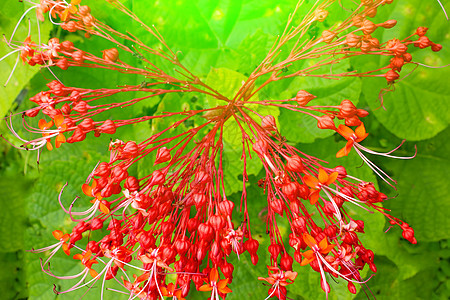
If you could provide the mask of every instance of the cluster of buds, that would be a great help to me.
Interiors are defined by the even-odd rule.
[[[267,208],[264,214],[269,242],[268,278],[258,277],[269,284],[268,298],[287,299],[287,286],[299,278],[294,261],[301,266],[308,265],[321,276],[320,285],[327,295],[330,291],[327,275],[346,281],[350,293],[357,293],[355,285],[367,282],[359,273],[366,265],[375,273],[374,253],[363,245],[359,236],[364,233],[364,221],[348,212],[354,206],[381,213],[403,230],[403,237],[412,243],[416,243],[413,229],[406,223],[390,215],[381,205],[388,198],[371,183],[350,175],[344,166],[329,167],[324,161],[307,154],[288,143],[282,135],[274,115],[258,113],[258,106],[290,110],[314,118],[318,128],[337,132],[347,140],[345,147],[337,152],[336,157],[347,156],[353,148],[370,168],[391,186],[396,182],[362,153],[392,157],[391,152],[377,153],[359,144],[368,136],[362,119],[368,116],[368,111],[357,108],[351,100],[344,98],[338,106],[311,105],[317,97],[302,89],[290,99],[260,99],[253,96],[271,82],[297,76],[309,76],[326,78],[384,76],[390,84],[399,78],[402,65],[413,62],[408,45],[439,51],[443,47],[430,41],[425,35],[427,28],[420,27],[412,36],[382,43],[371,35],[379,28],[392,28],[397,23],[393,19],[376,25],[371,21],[380,7],[394,2],[385,0],[360,1],[350,16],[317,38],[301,44],[297,42],[288,56],[283,58],[281,48],[291,40],[302,37],[314,21],[323,22],[330,13],[325,9],[337,1],[317,1],[299,25],[293,25],[290,17],[284,31],[261,64],[253,71],[233,98],[225,96],[193,74],[181,63],[162,37],[118,1],[107,1],[141,24],[166,50],[151,48],[133,36],[120,33],[93,17],[90,7],[80,5],[81,1],[42,0],[35,6],[38,18],[43,22],[45,13],[54,24],[69,32],[82,31],[87,38],[94,35],[110,40],[116,47],[103,50],[101,57],[76,48],[72,42],[51,38],[47,44],[37,45],[28,36],[23,43],[8,43],[24,62],[31,66],[58,67],[63,70],[73,67],[101,68],[105,70],[142,75],[152,81],[138,85],[128,85],[113,89],[91,89],[67,86],[56,79],[48,84],[48,90],[40,92],[30,99],[37,106],[22,113],[23,128],[39,137],[27,141],[13,127],[13,114],[6,122],[14,136],[24,142],[18,148],[35,150],[59,148],[63,143],[83,142],[91,130],[96,137],[102,134],[115,134],[118,127],[153,120],[170,120],[171,125],[138,141],[113,140],[109,145],[109,160],[98,163],[81,187],[84,196],[68,203],[63,196],[63,187],[58,199],[62,208],[76,224],[69,234],[56,229],[52,234],[59,242],[33,252],[51,251],[50,257],[40,264],[44,272],[58,279],[80,280],[67,290],[54,290],[59,294],[91,286],[98,281],[118,280],[131,299],[185,299],[193,286],[199,291],[210,293],[212,299],[225,298],[229,292],[235,266],[230,262],[230,257],[248,255],[254,265],[258,264],[259,243],[252,233],[246,188],[248,159],[259,160],[265,174],[257,183],[267,200]],[[103,112],[127,107],[155,96],[180,93],[195,93],[222,101],[222,105],[204,109],[170,112],[124,120],[100,119]],[[240,130],[242,142],[241,160],[244,166],[242,173],[243,187],[240,209],[243,219],[236,223],[237,206],[228,196],[225,185],[223,158],[225,124],[234,123]],[[361,72],[351,71],[339,74],[317,74],[322,67],[332,65],[350,57],[362,55],[392,56],[389,67]],[[50,259],[60,250],[83,265],[83,270],[75,276],[56,276],[50,268]],[[137,44],[143,53],[138,52],[140,59],[149,65],[145,68],[129,65],[119,59],[119,55],[136,55],[137,50],[119,42],[116,37]],[[154,55],[166,59],[179,71],[179,77],[169,75],[151,62]],[[153,163],[152,172],[139,178],[131,175],[136,164],[144,159]],[[129,92],[144,92],[146,96],[116,103],[104,100],[116,94],[125,95]],[[314,61],[309,67],[286,74],[283,69],[302,59]],[[175,135],[173,131],[189,120],[195,120],[193,128]],[[289,226],[288,236],[283,235],[278,225],[282,217]],[[76,210],[79,201],[90,201],[91,207],[84,211]],[[26,121],[42,115],[36,128]],[[102,238],[85,240],[94,231],[99,231]],[[267,80],[256,84],[256,80],[266,74],[272,74]],[[142,274],[127,275],[127,268]],[[418,41],[410,41],[413,35],[419,35]]]

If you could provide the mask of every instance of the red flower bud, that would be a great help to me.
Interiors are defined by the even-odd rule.
[[[214,215],[209,218],[208,223],[217,231],[221,230],[225,225],[225,221],[222,216],[218,215]]]
[[[139,188],[139,181],[136,177],[132,176],[128,176],[126,180],[124,186],[127,189],[131,192],[137,191]]]
[[[84,131],[79,128],[76,128],[73,133],[72,136],[67,139],[67,143],[72,143],[82,141],[86,138],[86,133],[85,135]]]
[[[286,158],[286,170],[288,171],[300,173],[303,173],[304,169],[303,165],[302,160],[298,155],[294,155],[291,157]]]
[[[67,40],[67,41],[62,42],[60,45],[61,50],[64,51],[68,52],[72,52],[74,48],[74,46],[73,42]]]
[[[69,63],[67,59],[63,57],[64,58],[59,59],[56,63],[56,67],[57,66],[63,70],[67,70],[69,66]]]
[[[244,244],[244,249],[248,251],[250,255],[256,254],[259,246],[259,242],[258,241],[251,238],[249,238]]]
[[[286,253],[281,257],[280,262],[280,268],[285,271],[287,271],[292,270],[293,258],[289,255]]]
[[[389,20],[387,21],[386,21],[380,25],[384,28],[388,28],[386,29],[393,28],[397,23],[397,21],[395,20]]]
[[[220,213],[226,216],[231,216],[235,205],[234,204],[232,201],[228,200],[223,200],[225,201],[220,202],[218,206],[219,210]]]
[[[72,109],[75,111],[83,114],[87,112],[90,107],[87,103],[86,101],[80,101],[74,105]]]
[[[350,100],[346,99],[342,101],[340,106],[339,107],[340,114],[344,117],[350,117],[356,114],[357,109],[356,107]]]
[[[103,228],[103,220],[96,218],[92,220],[91,225],[91,229],[94,230],[98,230]]]
[[[171,159],[171,155],[169,150],[165,147],[162,147],[157,150],[157,152],[156,159],[154,163],[154,165],[165,162],[169,161]]]
[[[83,51],[79,50],[76,51],[72,53],[72,58],[75,62],[80,63],[80,64],[84,62],[84,55]]]
[[[277,130],[275,118],[271,115],[266,115],[268,116],[263,117],[261,122],[261,126],[265,129],[269,131],[275,131]]]
[[[318,122],[318,128],[323,129],[331,129],[336,130],[336,128],[333,120],[330,116],[326,115],[322,115],[324,116],[316,117],[316,118]]]
[[[155,170],[152,175],[149,184],[151,186],[158,185],[162,185],[165,181],[165,174],[158,170]]]
[[[253,145],[253,151],[255,151],[258,155],[263,156],[267,153],[267,149],[268,147],[267,143],[263,140],[257,140]]]
[[[176,250],[180,255],[184,255],[189,249],[191,245],[191,244],[188,239],[184,239],[182,240],[177,240],[174,245],[174,246]]]
[[[427,33],[428,29],[427,27],[418,27],[416,31],[416,34],[420,37],[424,36]]]
[[[373,33],[377,28],[378,26],[371,21],[367,19],[363,21],[362,26],[362,30],[365,35],[369,35]]]
[[[282,247],[278,244],[272,244],[268,246],[268,250],[271,255],[271,256],[273,260],[277,260],[278,255],[279,255],[282,250]]]
[[[104,56],[102,56],[104,60],[112,62],[116,62],[118,60],[119,54],[118,50],[115,48],[110,48],[112,49],[107,49],[102,51],[103,55]]]
[[[116,131],[116,126],[114,122],[110,120],[106,120],[102,125],[98,127],[99,132],[101,133],[114,134]]]
[[[120,157],[120,159],[132,158],[136,157],[139,153],[139,148],[135,141],[129,141],[127,142],[126,142],[122,150]]]
[[[128,177],[128,173],[126,169],[120,165],[116,165],[112,170],[111,177],[112,178],[114,182],[120,182],[124,180]]]
[[[298,104],[300,106],[306,106],[309,102],[310,101],[316,98],[317,97],[304,90],[300,90],[294,99]]]
[[[205,223],[201,223],[198,227],[198,231],[200,239],[204,239],[205,241],[209,241],[213,239],[214,235],[214,231],[213,227]]]
[[[389,82],[393,82],[399,78],[399,74],[393,70],[390,70],[384,75],[387,81]]]
[[[94,176],[100,176],[105,177],[109,176],[110,172],[110,168],[109,164],[105,162],[101,162],[97,167],[94,172]]]

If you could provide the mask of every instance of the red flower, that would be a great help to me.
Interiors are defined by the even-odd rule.
[[[347,140],[347,142],[346,146],[337,152],[336,157],[338,157],[347,156],[352,148],[355,142],[359,143],[360,142],[365,139],[368,135],[366,132],[363,122],[356,128],[355,132],[350,128],[342,124],[338,126],[337,131],[340,134]]]
[[[320,168],[318,174],[318,178],[313,177],[315,176],[309,175],[305,175],[303,178],[304,183],[310,187],[311,191],[309,196],[310,200],[310,204],[313,205],[318,201],[319,197],[320,190],[321,190],[323,185],[327,186],[335,182],[338,176],[338,172],[334,172],[330,174],[327,174],[327,173],[324,169]]]

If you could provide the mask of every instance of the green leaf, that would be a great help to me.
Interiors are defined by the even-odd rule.
[[[416,237],[419,243],[423,242],[436,241],[450,238],[450,220],[447,215],[450,210],[450,200],[448,192],[447,170],[450,168],[450,161],[446,153],[449,153],[450,147],[449,138],[450,130],[448,129],[432,139],[417,144],[418,152],[417,157],[411,160],[393,160],[389,161],[389,168],[390,172],[398,181],[398,197],[388,202],[386,206],[396,212],[397,217],[401,218],[407,222],[415,229]]]
[[[414,141],[424,140],[432,137],[446,128],[450,121],[450,109],[448,105],[450,98],[450,87],[447,79],[450,75],[450,68],[436,69],[419,66],[415,71],[412,67],[405,66],[400,74],[406,80],[400,80],[394,85],[395,91],[386,93],[383,103],[386,109],[377,109],[380,105],[378,98],[380,90],[387,87],[384,78],[376,79],[371,78],[363,80],[363,93],[375,116],[387,129],[398,137]],[[386,41],[395,37],[401,39],[414,33],[418,25],[430,28],[427,35],[433,42],[442,43],[444,49],[438,53],[434,53],[428,48],[423,50],[410,46],[408,52],[412,53],[413,61],[436,67],[447,65],[450,61],[450,39],[443,39],[448,32],[448,24],[437,1],[421,1],[415,0],[406,2],[398,1],[392,4],[388,17],[385,12],[382,17],[399,20],[400,30],[387,30],[383,32],[382,40]],[[364,64],[369,69],[375,69],[389,64],[387,60],[374,57],[369,63],[366,59],[355,67],[360,69]],[[408,19],[405,18],[404,12],[408,13]],[[417,36],[411,39],[416,40]]]
[[[344,99],[349,99],[356,105],[358,104],[361,87],[361,80],[354,78],[343,78],[336,80],[325,79],[318,77],[295,77],[276,99],[290,99],[296,96],[298,90],[304,90],[318,97],[308,104],[312,106],[319,105],[331,106],[340,104]],[[311,143],[320,138],[330,137],[335,132],[331,130],[322,130],[317,127],[317,120],[305,114],[285,109],[281,111],[280,120],[280,131],[290,141],[297,143]],[[336,73],[344,72],[350,67],[348,62],[343,62],[332,68],[332,73]],[[296,130],[290,130],[293,126]]]
[[[0,100],[0,117],[5,116],[13,103],[15,99],[19,104],[25,99],[26,89],[23,94],[18,95],[31,78],[39,71],[39,67],[31,67],[27,64],[23,65],[22,60],[18,58],[20,51],[1,60],[2,68],[0,75]],[[28,7],[16,1],[3,1],[0,5],[0,32],[5,34],[5,38],[9,40],[14,29],[20,17]],[[18,27],[16,32],[12,40],[14,44],[24,41],[28,34],[28,24],[26,17]],[[37,31],[36,17],[33,18],[34,10],[29,13],[31,34],[32,40],[37,43],[39,42]],[[52,26],[48,23],[40,24],[40,35],[43,42],[47,42],[46,39]],[[13,51],[3,40],[0,44],[0,59]],[[3,86],[7,81],[11,73],[12,75],[7,85]],[[12,73],[17,58],[18,61],[17,65],[13,73]]]

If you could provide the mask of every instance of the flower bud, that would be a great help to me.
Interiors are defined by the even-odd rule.
[[[348,33],[346,37],[346,44],[350,47],[355,47],[360,43],[361,37],[355,34],[351,33]]]
[[[111,178],[115,181],[113,182],[120,182],[128,177],[128,173],[126,169],[120,165],[116,165],[112,170],[111,174]]]
[[[317,97],[304,90],[300,90],[294,99],[298,104],[300,106],[306,106],[309,102],[310,101],[316,98]]]
[[[294,155],[291,157],[287,157],[286,160],[286,170],[288,171],[300,173],[303,173],[304,169],[303,165],[302,160],[298,155]]]
[[[271,115],[266,115],[268,116],[263,117],[261,122],[261,126],[265,129],[269,131],[275,131],[277,130],[275,118]]]
[[[388,29],[393,28],[397,23],[397,21],[395,20],[388,20],[381,24],[382,27]]]
[[[99,132],[101,133],[114,134],[116,131],[116,126],[114,122],[110,120],[106,120],[102,125],[98,127]]]
[[[67,143],[72,143],[82,141],[86,138],[86,135],[84,131],[79,128],[76,128],[73,133],[72,136],[67,139]]]
[[[89,14],[90,14],[91,10],[89,6],[85,5],[81,5],[83,6],[79,6],[78,13],[83,16],[85,16]]]
[[[205,223],[201,223],[198,227],[198,232],[200,239],[204,239],[202,240],[208,241],[212,240],[214,236],[214,231],[213,227]]]
[[[289,255],[286,253],[281,257],[280,262],[280,268],[285,271],[289,271],[292,270],[293,258]]]
[[[342,101],[339,107],[340,114],[344,117],[350,117],[356,114],[357,107],[356,109],[356,107],[350,100],[346,99]]]
[[[135,141],[129,141],[127,142],[126,142],[123,148],[120,157],[121,155],[121,159],[129,158],[133,158],[137,156],[139,153],[139,148]]]
[[[324,10],[319,8],[314,11],[314,16],[316,21],[321,22],[323,22],[326,18],[328,15],[328,11]]]
[[[282,250],[282,247],[278,244],[272,244],[268,246],[268,250],[271,255],[271,256],[273,260],[277,260],[278,255],[279,255]]]
[[[431,46],[431,41],[425,36],[421,36],[414,44],[415,46],[420,48],[421,49],[427,48],[427,47]]]
[[[377,12],[377,7],[373,6],[373,7],[368,8],[365,12],[364,16],[367,17],[374,18],[376,16]]]
[[[149,184],[151,186],[158,185],[162,185],[165,181],[165,176],[161,171],[157,170],[155,170],[152,175]]]
[[[248,251],[250,255],[256,254],[259,246],[259,242],[258,241],[251,238],[249,238],[244,244],[244,249]]]
[[[72,33],[77,31],[77,25],[75,21],[71,20],[72,21],[66,22],[61,24],[61,28],[67,31],[72,32]]]
[[[399,78],[399,74],[393,70],[390,70],[384,75],[386,79],[389,83],[392,82],[393,82]]]
[[[393,57],[390,61],[390,67],[395,71],[400,71],[404,64],[404,60],[403,57],[399,56],[395,56],[397,57]]]
[[[323,42],[327,43],[331,43],[333,40],[337,35],[335,32],[328,30],[324,30],[322,34],[322,38]]]
[[[371,21],[366,19],[366,20],[363,21],[362,26],[362,30],[365,35],[367,35],[371,34],[376,30],[378,26]]]
[[[72,110],[83,114],[87,112],[90,107],[87,103],[86,101],[79,101],[79,102],[75,104],[72,108]]]
[[[132,176],[128,176],[126,180],[124,186],[127,189],[131,192],[137,191],[139,188],[139,181],[136,177]]]
[[[109,164],[105,162],[101,162],[97,167],[94,172],[94,176],[98,176],[105,177],[109,176],[110,172],[110,168]]]
[[[442,49],[442,45],[440,44],[432,43],[431,46],[432,51],[434,52],[438,52]]]
[[[324,116],[316,117],[316,118],[318,122],[318,128],[323,129],[331,129],[336,130],[336,128],[333,120],[330,116],[326,115],[322,115]]]
[[[267,149],[268,147],[267,143],[263,140],[257,140],[253,145],[253,151],[255,151],[258,155],[263,156],[267,153]]]
[[[103,55],[102,56],[104,60],[111,62],[115,62],[117,61],[119,57],[119,53],[117,49],[115,48],[110,48],[112,49],[107,49],[102,51]]]
[[[72,53],[72,58],[75,62],[80,63],[80,64],[84,62],[84,55],[83,51],[79,50],[76,51]]]
[[[154,165],[165,162],[169,161],[171,159],[171,155],[169,150],[165,147],[162,147],[157,150],[156,159],[154,163]]]
[[[76,125],[83,130],[87,132],[92,130],[95,129],[94,121],[90,118],[85,118],[80,124]]]
[[[225,201],[220,202],[218,206],[219,210],[220,213],[226,216],[231,216],[235,205],[234,204],[232,201],[228,200],[223,200]]]
[[[225,221],[222,216],[218,215],[214,215],[209,218],[208,223],[217,231],[221,230],[225,225]]]
[[[63,57],[64,58],[59,59],[56,63],[56,66],[62,69],[63,70],[67,70],[69,66],[69,63],[67,59]]]
[[[416,31],[416,34],[420,37],[424,36],[427,33],[428,29],[427,27],[418,27]]]

